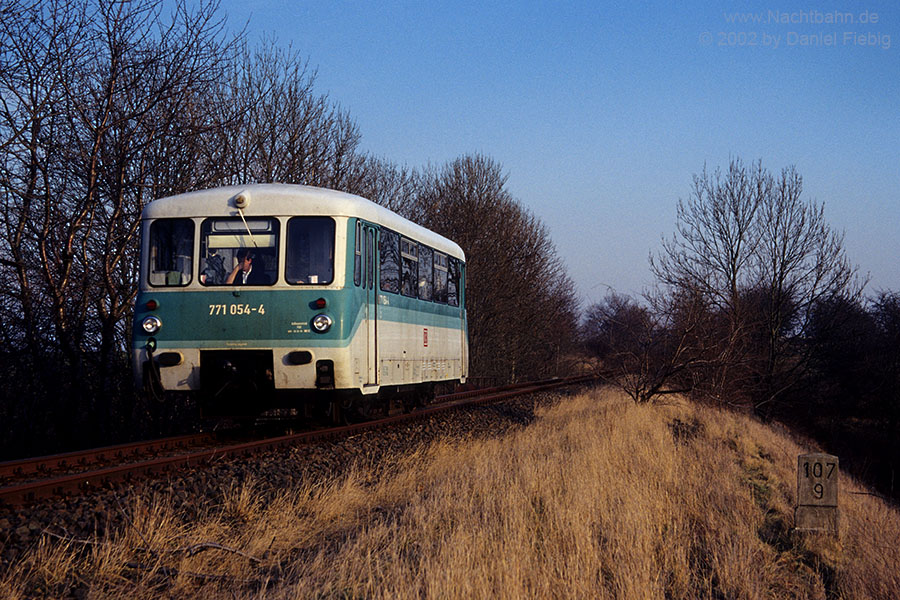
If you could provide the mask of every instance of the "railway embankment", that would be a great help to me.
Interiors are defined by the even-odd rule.
[[[106,493],[36,504],[19,512],[0,514],[0,596],[125,598],[184,597],[337,597],[396,598],[442,597],[749,598],[892,598],[900,596],[900,512],[845,476],[841,481],[839,537],[801,536],[793,532],[797,455],[809,450],[787,435],[743,416],[686,403],[638,406],[606,388],[574,394],[548,392],[433,417],[392,430],[364,432],[349,438],[273,452]]]

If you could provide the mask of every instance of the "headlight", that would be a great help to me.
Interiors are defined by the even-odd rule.
[[[162,324],[160,319],[155,316],[147,316],[142,322],[142,327],[145,332],[149,334],[154,334],[160,329]]]
[[[320,333],[324,333],[328,331],[332,325],[333,321],[328,315],[324,314],[319,314],[314,317],[311,322],[312,326],[314,330]]]

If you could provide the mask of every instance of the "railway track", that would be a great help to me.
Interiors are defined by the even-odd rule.
[[[228,457],[248,456],[258,452],[329,439],[345,437],[362,431],[383,428],[446,411],[488,403],[535,392],[592,381],[591,375],[459,392],[436,397],[436,402],[413,412],[355,424],[223,445],[210,432],[29,459],[0,463],[0,482],[28,479],[24,482],[4,483],[0,489],[0,505],[17,506],[59,495],[82,493],[94,489],[140,478],[161,476],[181,468],[195,466]]]

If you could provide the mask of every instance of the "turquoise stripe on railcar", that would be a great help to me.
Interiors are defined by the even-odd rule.
[[[232,347],[236,341],[247,347],[292,347],[300,345],[328,347],[340,347],[348,344],[363,321],[365,296],[360,290],[349,289],[296,290],[243,290],[237,295],[231,291],[164,291],[142,292],[138,295],[135,312],[134,340],[137,347],[143,347],[150,336],[140,328],[140,321],[149,314],[159,316],[164,326],[154,336],[158,349],[179,348],[189,345],[204,348]],[[379,294],[378,308],[380,321],[456,329],[461,328],[460,308],[432,303],[421,303],[415,299],[393,294]],[[327,333],[313,332],[309,323],[314,316],[324,312],[336,321]],[[326,303],[326,309],[311,308],[312,304],[321,297]],[[147,301],[153,299],[160,305],[153,312],[146,307]]]
[[[155,336],[158,348],[172,348],[193,345],[204,348],[225,347],[225,342],[243,342],[252,347],[284,347],[302,344],[334,347],[347,344],[361,323],[363,304],[361,295],[347,290],[323,289],[319,290],[241,289],[238,295],[230,290],[164,292],[143,292],[138,295],[136,311],[135,341],[149,337],[140,327],[140,319],[149,314],[158,315],[164,324]],[[310,327],[310,320],[319,313],[329,314],[334,320],[334,325],[325,333],[314,332]],[[146,308],[146,302],[151,299],[156,300],[160,306],[152,312]],[[318,298],[325,299],[326,307],[322,309],[311,307]]]

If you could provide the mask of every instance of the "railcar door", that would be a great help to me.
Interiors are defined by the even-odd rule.
[[[462,379],[468,377],[468,350],[467,321],[466,317],[467,313],[465,301],[465,294],[466,274],[465,263],[459,263],[459,282],[457,286],[458,300],[460,311],[460,318],[459,322],[460,326],[461,346],[461,364],[460,375]]]
[[[375,281],[376,263],[375,259],[376,233],[375,227],[367,224],[363,226],[364,236],[364,283],[366,303],[367,371],[367,385],[378,385],[378,375],[376,350],[377,346],[377,293]]]

